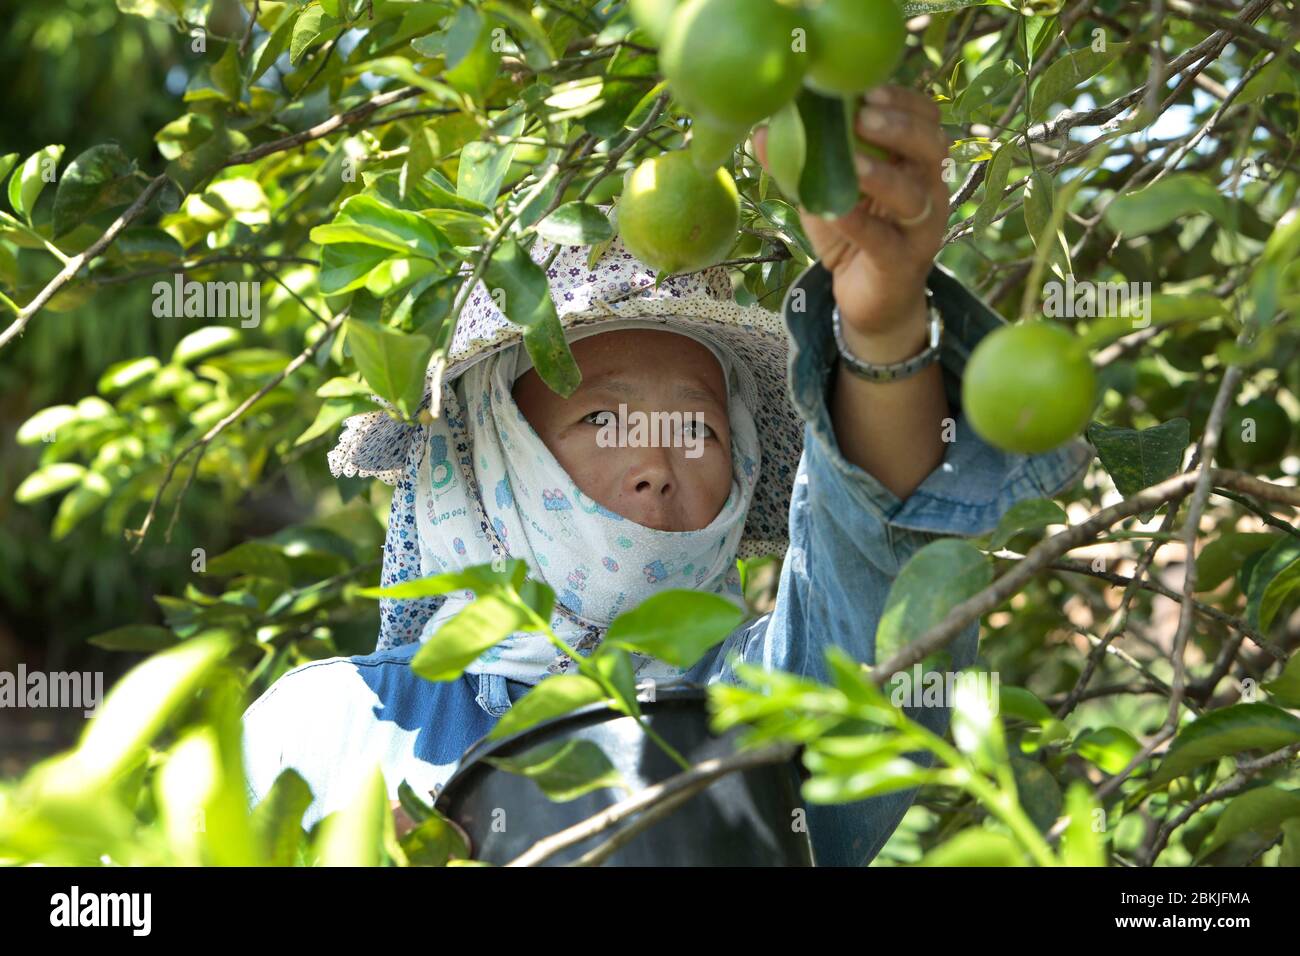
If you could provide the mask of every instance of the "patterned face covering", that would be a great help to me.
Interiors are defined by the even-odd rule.
[[[518,345],[502,350],[468,369],[447,391],[443,414],[428,427],[429,439],[420,470],[416,506],[423,575],[439,574],[503,557],[525,559],[530,575],[547,583],[557,594],[551,629],[572,648],[586,655],[596,648],[611,620],[654,594],[674,588],[715,592],[743,608],[736,554],[760,469],[761,454],[752,413],[734,385],[730,357],[706,342],[720,361],[729,387],[728,405],[733,464],[731,489],[725,504],[707,528],[671,533],[642,526],[607,509],[583,495],[513,401],[512,385],[528,364]],[[465,670],[471,673],[492,673],[529,684],[572,668],[572,662],[543,635],[520,632],[485,652]],[[472,591],[453,592],[425,625],[419,640],[428,640],[438,628],[475,598]],[[684,672],[665,663],[634,654],[638,679],[672,680]]]

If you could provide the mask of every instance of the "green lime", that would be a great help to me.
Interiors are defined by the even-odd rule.
[[[966,416],[974,431],[994,446],[1014,453],[1033,454],[1052,450],[1078,434],[1088,422],[1094,404],[1096,377],[1086,349],[1073,332],[1045,320],[998,327],[980,341],[970,356],[963,375],[962,400]]]
[[[856,94],[887,80],[901,62],[905,49],[907,33],[903,15],[897,0],[808,0],[810,66],[803,81],[810,88],[827,95]]]
[[[646,159],[628,174],[617,209],[617,228],[628,251],[652,268],[669,274],[699,270],[721,261],[736,242],[740,221],[739,193],[730,174],[721,168],[701,173],[687,150],[677,150]]]
[[[630,11],[637,26],[649,33],[656,43],[662,43],[680,0],[629,0]]]
[[[675,13],[660,49],[660,67],[676,98],[695,116],[708,119],[718,126],[747,129],[796,96],[809,58],[795,49],[798,31],[807,29],[801,10],[774,0],[688,0]]]

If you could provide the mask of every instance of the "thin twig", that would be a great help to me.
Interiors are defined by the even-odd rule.
[[[646,810],[682,791],[700,784],[707,785],[723,775],[790,760],[799,749],[794,744],[782,743],[760,748],[746,750],[723,757],[703,761],[690,769],[644,789],[584,820],[539,841],[506,866],[537,866],[563,850],[611,828],[620,822]]]

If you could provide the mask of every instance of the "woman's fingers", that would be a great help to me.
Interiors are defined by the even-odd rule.
[[[868,103],[859,110],[855,119],[855,128],[862,139],[879,146],[923,168],[937,172],[943,159],[948,157],[949,141],[936,121],[921,118],[917,114],[895,107],[883,107]]]
[[[824,257],[823,262],[832,272],[842,256],[850,255],[855,251],[863,251],[872,261],[887,262],[897,254],[899,243],[903,241],[900,229],[874,210],[869,200],[860,203],[846,215],[833,220],[832,227],[847,246],[837,248],[838,256]]]
[[[855,157],[861,191],[873,202],[871,212],[876,215],[883,215],[897,222],[913,223],[926,212],[927,196],[932,194],[928,184],[920,179],[917,170],[907,165],[894,165],[859,153]],[[933,208],[932,196],[929,201]]]
[[[941,113],[937,104],[927,95],[912,88],[894,85],[883,85],[874,88],[866,93],[865,98],[868,104],[879,107],[890,107],[912,113],[924,120],[937,124],[941,117]]]

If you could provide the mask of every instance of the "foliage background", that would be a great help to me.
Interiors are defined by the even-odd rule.
[[[0,156],[64,144],[60,168],[89,148],[113,141],[150,178],[203,143],[168,124],[186,114],[223,118],[253,145],[285,137],[409,82],[424,91],[340,132],[219,172],[214,180],[257,184],[247,205],[149,209],[134,243],[122,242],[39,313],[0,359],[0,666],[104,670],[111,679],[151,650],[217,627],[239,635],[251,695],[302,660],[371,650],[378,622],[375,604],[351,591],[376,582],[389,490],[379,482],[332,480],[323,460],[344,415],[367,408],[353,355],[339,336],[215,439],[188,485],[189,459],[175,472],[144,540],[134,539],[172,458],[318,338],[321,323],[349,299],[321,294],[310,230],[333,220],[342,201],[366,184],[338,176],[345,156],[370,175],[434,168],[456,183],[458,164],[510,102],[551,114],[509,157],[502,199],[558,159],[565,164],[565,199],[609,200],[619,184],[603,160],[620,147],[618,174],[642,156],[683,145],[689,118],[654,98],[653,60],[634,43],[612,58],[583,39],[618,19],[619,4],[555,0],[535,7],[546,43],[525,34],[524,50],[485,51],[479,35],[413,45],[464,9],[456,3],[263,3],[264,22],[289,25],[251,35],[251,56],[236,56],[247,13],[232,0],[57,0],[9,5],[0,51],[9,107],[0,116]],[[898,81],[929,90],[944,105],[955,140],[953,227],[941,260],[1010,318],[1033,304],[1063,241],[1076,276],[1153,283],[1153,329],[1080,322],[1096,340],[1106,390],[1097,420],[1138,429],[1185,416],[1195,443],[1230,364],[1242,369],[1232,394],[1273,396],[1297,421],[1300,390],[1293,257],[1283,256],[1275,272],[1283,314],[1250,342],[1237,341],[1243,318],[1261,305],[1260,257],[1295,210],[1298,103],[1289,5],[1167,2],[1150,9],[1105,1],[1010,9],[1006,4],[912,4],[914,38]],[[981,650],[986,665],[1056,708],[1076,688],[1092,645],[1120,603],[1115,580],[1054,569],[1044,573],[987,619]],[[1147,674],[1109,655],[1069,719],[1076,746],[1039,756],[1059,780],[1112,771],[1132,743],[1107,727],[1142,740],[1162,724],[1178,607],[1144,589],[1130,598],[1125,641]],[[265,261],[190,268],[191,278],[261,280],[262,324],[231,347],[178,363],[176,345],[210,320],[153,318],[150,285],[180,259],[149,240],[168,214],[190,263],[226,253]],[[793,209],[748,155],[736,171],[745,200],[743,237],[734,252],[739,298],[773,306],[809,260]],[[1241,699],[1243,682],[1276,679],[1281,665],[1220,620],[1199,617],[1186,652],[1198,707],[1224,707]],[[910,816],[881,861],[909,860],[982,816],[966,799],[936,789]],[[58,271],[51,255],[7,229],[0,243],[0,289],[23,305]],[[92,507],[73,506],[66,488],[19,503],[18,486],[53,463],[76,462],[102,475],[112,492]],[[352,317],[409,334],[437,329],[398,286],[392,296],[352,293]],[[1124,574],[1156,533],[1174,537],[1157,516],[1072,555]],[[1205,543],[1234,534],[1286,534],[1241,502],[1213,496],[1199,522]],[[1244,614],[1248,550],[1219,549],[1215,589],[1200,598],[1232,615]],[[1136,859],[1181,798],[1170,794],[1122,819],[1121,856]],[[24,729],[33,746],[0,756],[7,777],[80,731],[73,725]],[[1098,465],[1068,507],[1074,522],[1122,498]],[[1221,850],[1214,862],[1277,862],[1277,829]],[[1118,101],[1147,108],[1145,130],[1096,148]],[[90,244],[122,207],[95,208],[58,242],[68,255]],[[1149,577],[1177,593],[1185,564],[1177,540],[1154,551]],[[1137,192],[1177,152],[1176,189],[1112,205],[1116,192]],[[1287,654],[1300,638],[1295,614],[1278,614],[1268,637]],[[269,41],[293,47],[254,83],[247,76]],[[1293,486],[1298,460],[1289,456],[1259,474]],[[55,189],[48,187],[34,211],[34,226],[48,232]],[[102,417],[50,413],[100,395]],[[207,50],[196,54],[181,22],[207,24]],[[756,610],[770,599],[771,563],[753,581]],[[34,420],[55,427],[55,442],[19,440]],[[1043,535],[1034,525],[1006,542],[1022,554]],[[483,5],[517,25],[525,4]],[[1044,784],[1042,814],[1059,805],[1060,783]],[[373,11],[379,27],[348,33],[324,8],[362,28]],[[555,149],[590,132],[586,156]],[[1209,38],[1208,56],[1167,68]],[[608,74],[604,101],[592,100],[592,77]],[[1169,858],[1186,862],[1195,848],[1175,841]],[[140,358],[182,369],[169,381]],[[1112,52],[1088,58],[1099,30]],[[215,187],[200,175],[189,184],[210,198]],[[164,536],[181,486],[186,488],[169,538]],[[192,549],[205,550],[207,572],[194,571]],[[321,17],[316,34],[297,25],[305,16]],[[656,109],[650,130],[627,134]],[[543,67],[547,44],[560,63]]]

